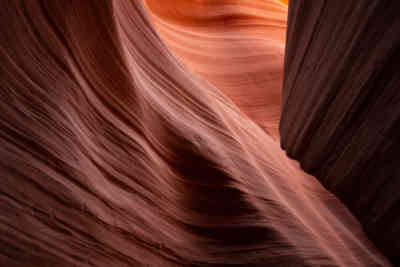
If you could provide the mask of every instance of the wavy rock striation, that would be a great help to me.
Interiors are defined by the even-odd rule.
[[[286,30],[287,6],[275,0],[269,1],[260,0],[250,1],[225,0],[221,1],[147,0],[146,3],[152,14],[152,20],[166,43],[186,66],[218,88],[234,102],[238,107],[276,139],[279,139],[278,128],[281,106],[281,91],[283,68],[283,60]]]
[[[365,236],[358,222],[342,203],[316,180],[299,169],[283,152],[276,141],[251,120],[214,86],[188,71],[167,47],[149,19],[147,12],[141,1],[104,0],[14,1],[2,1],[0,12],[0,22],[8,27],[0,27],[0,266],[230,266],[391,266]],[[253,51],[255,58],[269,58],[266,48],[277,49],[272,53],[280,53],[283,44],[271,40],[283,32],[279,29],[269,42],[246,39],[242,46],[238,32],[231,38],[235,43],[221,50],[246,54],[246,58],[234,57],[259,80],[257,67],[246,62]],[[237,15],[246,12],[261,14],[257,7],[240,6],[225,5],[218,10],[204,4],[204,13],[222,13],[228,23],[238,24]],[[256,87],[256,83],[241,81],[237,91]],[[264,33],[266,16],[260,16],[260,36]],[[229,67],[216,64],[216,69],[206,73],[211,77],[213,73]],[[279,64],[281,54],[271,55],[272,64]],[[187,65],[199,66],[190,52]],[[282,7],[271,1],[263,1],[268,5],[282,11]],[[271,87],[276,89],[280,77],[271,79]],[[186,45],[183,37],[178,35],[175,44]],[[226,63],[229,56],[214,52]],[[232,65],[232,78],[240,74]],[[210,32],[216,31],[218,25],[210,24]],[[221,91],[233,90],[234,82]],[[206,66],[213,66],[206,56]],[[189,37],[188,47],[195,44]],[[215,83],[229,82],[218,78]],[[257,28],[257,22],[246,26]],[[269,67],[261,61],[262,69]]]

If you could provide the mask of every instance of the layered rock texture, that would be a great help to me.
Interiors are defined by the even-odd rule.
[[[279,138],[278,129],[281,107],[281,91],[283,72],[283,62],[285,43],[287,6],[276,0],[263,0],[241,1],[233,0],[209,1],[166,0],[162,2],[158,0],[146,0],[147,5],[150,11],[152,20],[163,39],[176,56],[191,70],[215,86],[231,99],[243,112],[256,122],[275,139]]]
[[[317,179],[301,170],[296,162],[287,157],[279,145],[278,126],[281,108],[281,90],[285,41],[286,6],[277,0],[184,0],[177,1],[83,0],[1,1],[0,17],[0,118],[0,266],[14,267],[87,266],[115,267],[146,266],[297,266],[392,266],[368,239],[359,222],[338,198],[321,185]],[[307,38],[318,33],[301,24],[305,21],[323,23],[318,18],[323,5],[292,1],[289,35],[294,48],[305,49],[313,43]],[[300,90],[296,99],[285,88],[282,130],[284,142],[289,151],[298,126],[307,126],[307,116],[296,110],[305,100]],[[288,45],[285,87],[298,84],[290,70],[300,73],[305,69],[296,68],[297,57]],[[389,61],[396,58],[391,46],[393,39],[384,42]],[[326,19],[340,18],[341,8],[332,8]],[[316,75],[313,81],[307,81],[300,89],[312,84],[319,85],[324,81]],[[378,62],[370,71],[387,66],[386,61]],[[389,6],[374,4],[369,8],[386,10]],[[386,118],[392,118],[389,109],[395,103],[386,104]],[[306,31],[293,41],[293,30]],[[389,23],[380,38],[394,30]],[[359,18],[359,24],[372,19],[371,15]],[[370,14],[353,2],[360,14]],[[391,87],[382,80],[382,87],[389,92]],[[308,96],[319,104],[313,93]],[[348,8],[346,14],[352,14],[353,9]],[[339,45],[330,51],[341,50]],[[344,94],[342,102],[349,101]],[[382,98],[373,105],[384,102]],[[344,31],[353,29],[343,26]]]
[[[316,177],[342,200],[359,219],[369,236],[394,263],[400,265],[400,159],[398,155],[400,150],[400,34],[399,1],[298,1],[291,1],[289,10],[283,93],[283,105],[280,129],[282,145],[290,156],[300,161],[302,168]]]

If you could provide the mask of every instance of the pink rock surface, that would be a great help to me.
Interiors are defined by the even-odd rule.
[[[183,63],[193,71],[215,86],[231,99],[241,110],[262,127],[276,139],[279,139],[278,128],[280,114],[281,90],[283,71],[283,60],[285,44],[287,6],[278,1],[266,1],[262,0],[250,1],[227,0],[221,1],[203,1],[169,0],[165,1],[153,0],[147,0],[146,3],[152,14],[151,18],[166,44]]]
[[[154,3],[155,29],[142,2],[117,0],[67,1],[15,1],[2,1],[0,20],[4,26],[0,28],[0,175],[0,266],[230,266],[391,266],[367,239],[358,222],[338,199],[323,188],[315,178],[304,173],[280,149],[279,143],[242,112],[245,112],[274,136],[279,112],[279,86],[282,75],[282,59],[285,7],[274,1],[256,1],[251,5],[240,5],[251,1],[196,1],[197,5],[189,6],[189,1],[169,3],[162,1],[164,9]],[[210,14],[216,14],[210,23],[202,19],[204,15],[209,19]],[[177,60],[171,48],[187,67]],[[264,103],[251,103],[261,98]]]

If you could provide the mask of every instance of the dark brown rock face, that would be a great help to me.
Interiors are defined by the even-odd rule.
[[[297,0],[290,3],[289,12],[283,95],[283,105],[280,129],[282,145],[290,156],[300,161],[302,167],[308,172],[314,175],[330,190],[340,197],[359,219],[368,235],[383,252],[396,264],[400,264],[400,139],[400,2],[396,0],[388,1],[315,1]]]

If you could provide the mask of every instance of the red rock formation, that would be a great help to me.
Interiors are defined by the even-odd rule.
[[[400,8],[400,1],[298,1],[290,2],[283,96],[283,109],[280,129],[282,145],[289,155],[299,160],[304,169],[314,175],[330,190],[342,199],[360,220],[368,234],[396,265],[400,265],[400,224],[399,209],[400,199],[399,188],[400,162],[399,154],[400,144],[399,140],[400,58],[400,22],[398,12]]]
[[[266,1],[262,0],[247,1],[227,0],[220,1],[154,0],[146,0],[148,6],[152,13],[152,19],[163,39],[184,64],[226,94],[240,109],[261,126],[276,139],[278,139],[278,127],[280,115],[281,91],[283,68],[283,58],[285,42],[287,6],[275,0]]]
[[[0,245],[0,266],[223,266],[232,265],[253,266],[390,266],[367,240],[357,221],[337,198],[324,189],[316,179],[304,173],[287,158],[277,143],[214,87],[190,72],[179,63],[154,29],[141,2],[116,0],[68,1],[2,1],[0,20],[5,27],[0,28]]]

